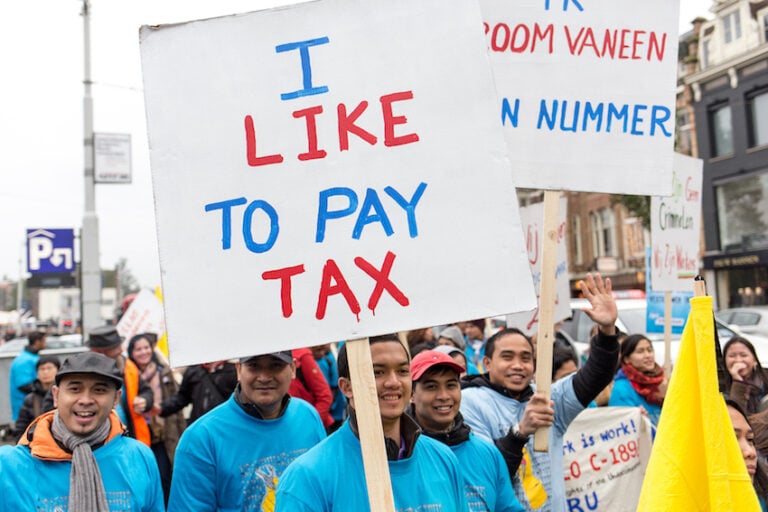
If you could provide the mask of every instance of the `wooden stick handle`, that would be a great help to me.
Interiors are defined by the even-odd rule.
[[[536,393],[543,393],[549,399],[551,391],[552,364],[554,336],[554,315],[557,254],[560,191],[547,190],[544,194],[544,207],[541,282],[539,293],[539,326],[537,339],[536,370]],[[541,427],[534,433],[534,450],[540,452],[548,451],[548,446],[550,427]]]
[[[347,353],[357,421],[369,501],[371,512],[394,512],[395,508],[384,439],[375,380],[373,372],[369,340],[366,338],[347,342]]]

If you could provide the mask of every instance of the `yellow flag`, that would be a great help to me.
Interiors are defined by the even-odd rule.
[[[714,340],[714,327],[711,296],[691,298],[691,308],[681,342],[681,346],[664,403],[655,439],[643,484],[637,510],[643,512],[675,511],[718,511],[759,512],[761,509],[734,433],[727,409],[718,387]]]
[[[166,357],[168,357],[169,353],[167,339],[167,331],[163,331],[162,335],[158,341],[157,346]],[[162,304],[163,298],[162,292],[160,286],[155,287],[155,294]]]

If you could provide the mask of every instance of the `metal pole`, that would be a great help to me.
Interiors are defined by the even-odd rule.
[[[84,180],[85,184],[84,205],[85,203],[81,241],[81,299],[82,303],[81,314],[81,320],[84,337],[92,329],[103,323],[100,312],[101,300],[101,278],[99,256],[99,237],[98,220],[95,209],[94,151],[93,142],[93,105],[91,93],[90,22],[90,0],[83,0],[82,15],[83,19],[84,67],[83,127],[84,131]]]
[[[23,329],[22,318],[22,311],[23,289],[23,257],[24,251],[26,247],[25,244],[22,244],[19,259],[19,273],[17,287],[17,302],[16,307],[18,314],[18,318],[17,337],[21,337]]]

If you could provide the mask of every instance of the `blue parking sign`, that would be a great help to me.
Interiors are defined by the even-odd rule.
[[[58,273],[71,272],[75,270],[74,251],[74,229],[27,229],[27,271],[32,274],[43,273]]]

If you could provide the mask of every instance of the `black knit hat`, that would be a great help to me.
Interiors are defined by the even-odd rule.
[[[55,379],[57,387],[64,376],[72,374],[93,374],[105,377],[114,382],[117,389],[121,388],[123,384],[123,375],[114,360],[98,353],[87,351],[71,356],[66,359],[57,373]]]

